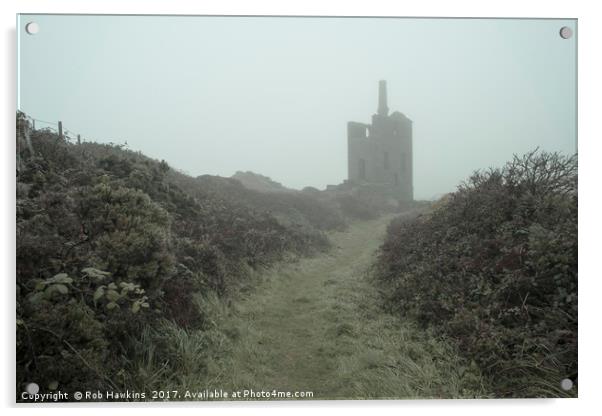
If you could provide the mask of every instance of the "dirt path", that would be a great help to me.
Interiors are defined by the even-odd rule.
[[[375,251],[381,243],[391,216],[381,219],[353,224],[348,231],[330,234],[334,247],[331,252],[272,269],[264,282],[235,306],[235,312],[224,325],[235,335],[232,345],[214,365],[214,384],[219,388],[292,391],[312,391],[315,399],[399,398],[416,397],[470,397],[481,394],[473,388],[475,381],[466,379],[456,356],[452,349],[384,312],[375,286],[366,277],[366,271],[373,262]]]

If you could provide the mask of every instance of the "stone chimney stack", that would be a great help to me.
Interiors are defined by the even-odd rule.
[[[388,114],[389,109],[387,105],[387,88],[386,81],[384,80],[380,80],[379,83],[379,101],[377,114],[383,116],[387,116]]]

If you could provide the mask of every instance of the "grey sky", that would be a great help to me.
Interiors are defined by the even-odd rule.
[[[576,150],[576,36],[564,41],[557,32],[565,25],[577,30],[575,20],[517,20],[354,18],[245,18],[134,16],[21,16],[19,23],[19,108],[34,118],[63,121],[66,129],[100,142],[128,142],[129,147],[166,162],[193,175],[210,174],[229,176],[238,170],[259,172],[293,188],[340,183],[347,175],[346,121],[368,122],[376,110],[378,79],[388,80],[389,108],[406,114],[414,123],[414,185],[416,198],[427,198],[452,190],[475,169],[501,165],[515,154],[536,148],[573,154]],[[39,22],[40,32],[32,37],[24,32],[26,22]]]

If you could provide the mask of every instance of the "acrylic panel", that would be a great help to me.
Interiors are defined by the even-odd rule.
[[[577,397],[577,19],[518,19],[363,17],[80,15],[17,15],[18,87],[16,146],[17,302],[16,389],[18,402],[409,399]]]

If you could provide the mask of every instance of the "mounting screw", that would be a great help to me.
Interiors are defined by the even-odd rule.
[[[26,24],[25,29],[28,34],[33,35],[37,34],[38,33],[40,29],[39,25],[35,22],[30,22]]]
[[[567,39],[571,38],[573,34],[573,30],[569,27],[565,26],[560,29],[559,33],[562,39]]]

